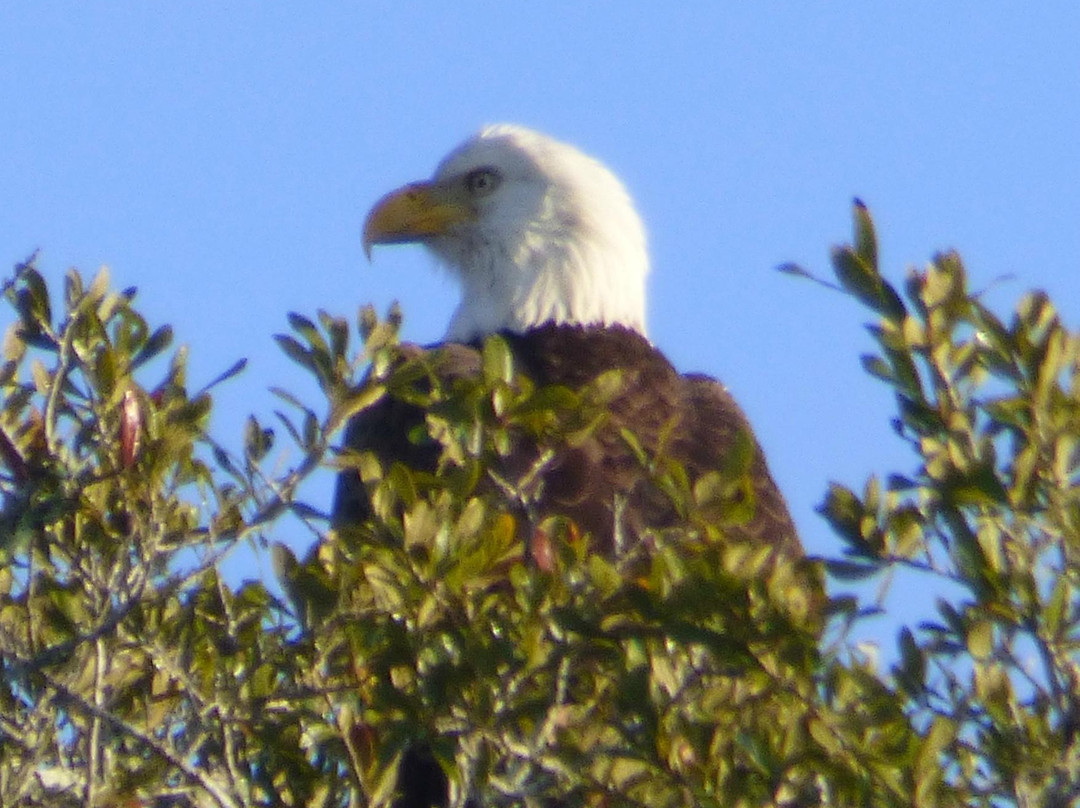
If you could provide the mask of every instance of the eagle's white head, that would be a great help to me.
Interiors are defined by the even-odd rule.
[[[426,246],[461,279],[462,300],[450,323],[446,338],[463,342],[502,330],[520,333],[544,324],[621,325],[644,334],[645,284],[649,262],[643,225],[624,186],[608,168],[571,146],[518,125],[495,125],[484,128],[445,157],[431,180],[409,184],[379,200],[364,224],[364,247],[369,253],[372,244],[419,242]]]

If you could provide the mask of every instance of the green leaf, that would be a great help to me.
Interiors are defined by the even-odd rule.
[[[916,642],[910,629],[904,627],[901,631],[899,639],[900,663],[894,673],[898,682],[912,698],[921,698],[925,686],[926,658]]]
[[[818,509],[837,533],[851,545],[861,550],[865,550],[865,541],[862,528],[865,511],[863,504],[851,490],[837,483],[831,483],[824,502]]]
[[[510,383],[513,378],[513,358],[508,342],[496,334],[485,339],[482,348],[482,364],[485,383],[492,384],[497,382]]]
[[[796,263],[792,262],[786,262],[776,267],[777,271],[783,273],[815,281],[822,282],[808,270]]]
[[[893,370],[885,360],[878,356],[869,354],[865,354],[860,357],[860,361],[865,371],[870,375],[893,384],[896,380]]]
[[[316,356],[321,355],[328,357],[330,353],[330,348],[323,336],[314,322],[308,318],[295,312],[290,312],[287,316],[290,326],[308,342],[310,346],[311,353]]]
[[[899,392],[896,397],[901,416],[902,422],[913,430],[918,435],[930,436],[937,435],[945,430],[945,425],[938,411],[928,403],[922,400],[917,400]]]
[[[247,359],[239,359],[231,366],[208,383],[201,389],[200,393],[206,393],[214,387],[228,380],[237,375],[245,369],[247,364]],[[178,354],[178,360],[183,364],[186,359],[186,352],[182,354]],[[181,376],[178,383],[182,383],[182,376]]]
[[[1067,576],[1061,576],[1054,585],[1041,616],[1045,624],[1047,635],[1055,639],[1059,638],[1069,624],[1066,620],[1069,610],[1069,598],[1076,595],[1074,585]]]
[[[862,263],[875,273],[878,273],[878,255],[876,233],[870,214],[864,203],[856,198],[853,204],[854,232],[854,251]]]
[[[824,562],[827,573],[838,580],[854,581],[867,579],[881,572],[881,566],[876,564],[835,559],[828,559]]]
[[[274,433],[272,429],[262,427],[254,416],[249,416],[245,426],[244,449],[246,457],[251,461],[256,463],[263,459],[273,445]]]
[[[780,265],[776,268],[779,272],[812,281],[816,284],[833,291],[842,291],[842,289],[836,285],[815,275],[800,265],[792,262],[788,262]]]
[[[310,340],[318,337],[318,330],[314,322],[310,318],[295,312],[288,312],[287,319],[291,328]]]
[[[79,301],[84,296],[84,289],[81,275],[76,269],[70,268],[65,275],[64,284],[64,292],[65,304],[68,309],[72,309],[76,307]]]
[[[866,304],[876,309],[879,299],[879,289],[877,279],[873,273],[850,247],[846,246],[833,247],[831,256],[834,272],[842,288]]]
[[[340,317],[334,317],[325,312],[320,310],[319,315],[320,322],[330,338],[330,349],[334,358],[345,358],[349,348],[349,330],[347,321]]]
[[[1008,493],[998,476],[995,468],[987,462],[965,472],[954,470],[940,481],[941,494],[944,501],[958,507],[967,506],[991,506],[1008,504]]]
[[[165,325],[157,329],[148,339],[132,360],[131,367],[136,368],[157,356],[171,344],[173,339],[173,330],[171,326]]]
[[[52,314],[49,291],[42,275],[36,270],[26,266],[19,276],[21,287],[18,297],[18,305],[25,324],[35,331],[42,327],[47,327],[52,321]]]
[[[993,623],[988,620],[974,620],[967,626],[966,641],[968,650],[974,659],[981,661],[988,659],[993,652],[994,644],[994,630]]]
[[[283,352],[291,359],[302,367],[311,371],[315,371],[315,364],[310,351],[301,344],[294,338],[288,335],[278,334],[273,337]]]
[[[835,247],[832,252],[832,262],[834,270],[841,287],[878,313],[897,323],[901,322],[906,314],[906,309],[894,289],[850,247]]]
[[[925,398],[918,368],[910,352],[906,350],[901,350],[885,347],[884,351],[891,367],[892,381],[899,390],[913,400],[921,400]]]
[[[933,722],[923,739],[915,770],[916,787],[913,804],[921,806],[936,804],[935,794],[940,787],[943,777],[943,762],[946,747],[955,741],[956,729],[954,723],[944,717],[938,717]]]

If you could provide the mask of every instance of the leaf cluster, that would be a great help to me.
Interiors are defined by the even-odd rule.
[[[845,555],[826,564],[836,580],[881,576],[900,568],[948,584],[934,620],[899,633],[896,666],[883,674],[844,642],[822,643],[816,597],[802,568],[730,536],[726,527],[746,517],[724,492],[739,489],[749,464],[740,459],[695,483],[669,458],[638,457],[686,521],[612,557],[597,554],[570,519],[536,512],[545,462],[592,435],[622,380],[614,373],[582,391],[538,387],[519,372],[504,341],[488,340],[474,372],[446,379],[438,355],[398,344],[399,312],[382,319],[364,308],[354,324],[328,314],[292,315],[278,345],[317,382],[323,401],[314,406],[281,389],[273,427],[248,419],[241,456],[231,455],[206,432],[213,385],[241,370],[241,362],[195,392],[189,391],[184,349],[171,349],[171,329],[150,327],[134,307],[135,293],[69,272],[59,305],[31,259],[2,288],[15,320],[3,341],[0,418],[0,805],[379,806],[395,801],[403,758],[422,749],[447,779],[453,805],[796,806],[1064,805],[1076,798],[1080,715],[1077,664],[1077,337],[1065,329],[1044,294],[1027,296],[1009,323],[999,320],[970,292],[960,258],[943,253],[896,288],[881,275],[871,217],[857,204],[854,242],[832,253],[838,286],[871,310],[876,349],[863,366],[897,392],[895,430],[915,452],[916,468],[856,491],[833,485],[821,510],[845,544]],[[332,447],[349,418],[390,395],[417,403],[428,416],[411,439],[435,443],[439,456],[435,473]],[[298,499],[302,482],[321,466],[362,477],[374,506],[368,518],[331,529],[322,508]],[[284,598],[262,581],[227,584],[219,562],[242,543],[261,549],[269,540]],[[839,596],[828,605],[839,624],[853,624],[869,611],[852,596]],[[524,437],[544,447],[521,469],[503,463]],[[281,541],[299,526],[315,541],[300,558]],[[275,455],[282,434],[295,461],[288,467]]]
[[[855,243],[834,250],[834,268],[841,287],[878,315],[869,329],[878,350],[862,358],[865,369],[895,390],[898,413],[892,427],[915,451],[914,472],[869,480],[861,494],[834,483],[820,510],[846,544],[846,557],[829,565],[839,579],[863,578],[897,570],[909,572],[905,579],[939,592],[937,618],[900,632],[892,680],[914,724],[939,740],[937,755],[944,777],[968,788],[971,804],[1066,805],[1080,796],[1080,562],[1080,335],[1067,330],[1045,292],[1027,293],[1008,322],[999,319],[967,285],[967,274],[958,254],[940,253],[923,269],[910,271],[900,290],[880,274],[873,223],[860,203],[855,206]],[[849,617],[859,611],[848,601]]]
[[[76,271],[68,272],[58,306],[32,259],[18,266],[2,292],[16,315],[4,338],[0,414],[0,801],[4,806],[152,804],[230,806],[269,803],[263,795],[280,791],[273,778],[289,771],[297,791],[314,789],[313,763],[298,752],[302,725],[283,694],[298,686],[285,638],[287,616],[260,583],[232,589],[220,579],[216,565],[237,543],[256,534],[282,506],[282,493],[295,486],[295,475],[284,475],[271,486],[209,438],[210,387],[243,369],[239,362],[209,385],[189,392],[185,349],[169,351],[173,332],[166,326],[152,329],[134,307],[135,289],[113,291],[103,270],[88,285]]]

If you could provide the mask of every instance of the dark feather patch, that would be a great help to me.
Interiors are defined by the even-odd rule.
[[[559,385],[578,391],[608,371],[617,371],[620,383],[607,405],[607,417],[583,440],[562,448],[543,469],[543,495],[523,538],[536,565],[545,570],[553,567],[552,537],[538,525],[546,514],[568,516],[601,553],[616,552],[615,512],[621,520],[620,537],[633,543],[650,530],[676,525],[680,519],[670,497],[655,484],[640,457],[676,459],[692,482],[709,472],[750,469],[750,517],[725,529],[731,539],[773,547],[777,557],[798,557],[801,551],[794,524],[741,409],[721,384],[703,375],[680,376],[667,359],[644,338],[630,329],[547,325],[522,335],[504,334],[518,367],[539,386]],[[434,441],[413,442],[408,437],[424,424],[423,409],[389,396],[353,418],[344,441],[349,449],[373,452],[385,466],[396,460],[423,471],[435,472],[440,450]],[[394,808],[419,808],[447,805],[447,777],[424,744],[407,749],[398,772],[399,795]],[[482,358],[477,346],[445,345],[428,355],[442,384],[482,373]],[[350,523],[370,516],[369,497],[356,472],[347,470],[340,475],[333,514],[336,526]],[[537,460],[540,449],[522,438],[497,472],[508,480],[527,471]],[[423,348],[404,348],[405,358],[419,356]]]
[[[544,469],[544,493],[538,509],[540,514],[557,513],[570,517],[602,552],[611,552],[614,544],[614,502],[624,500],[622,530],[632,541],[648,530],[671,526],[679,520],[669,496],[658,490],[622,432],[632,432],[647,456],[671,458],[681,464],[692,482],[706,472],[722,469],[743,435],[749,437],[754,451],[750,463],[754,508],[750,520],[730,527],[735,539],[748,538],[796,556],[801,552],[794,525],[743,412],[723,386],[705,375],[679,375],[667,359],[643,337],[627,328],[546,325],[521,335],[504,334],[519,368],[539,386],[561,385],[577,391],[608,371],[619,371],[621,385],[608,404],[608,417],[584,442],[560,451]],[[353,418],[344,437],[347,448],[373,452],[386,466],[394,460],[427,472],[434,472],[440,450],[434,441],[415,443],[409,437],[425,420],[421,408],[389,396]],[[481,355],[474,345],[441,345],[433,370],[444,384],[481,373]],[[370,515],[368,496],[356,473],[348,470],[339,477],[334,513],[335,525],[352,523]],[[499,472],[508,477],[524,472],[537,457],[537,447],[521,441]],[[414,357],[426,349],[407,347],[406,354]]]

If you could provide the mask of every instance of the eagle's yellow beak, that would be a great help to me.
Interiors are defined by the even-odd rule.
[[[431,236],[443,235],[454,225],[474,218],[474,212],[461,200],[455,198],[448,188],[431,182],[416,182],[389,193],[377,202],[368,215],[363,228],[363,245],[365,254],[370,261],[372,245],[415,242]]]

